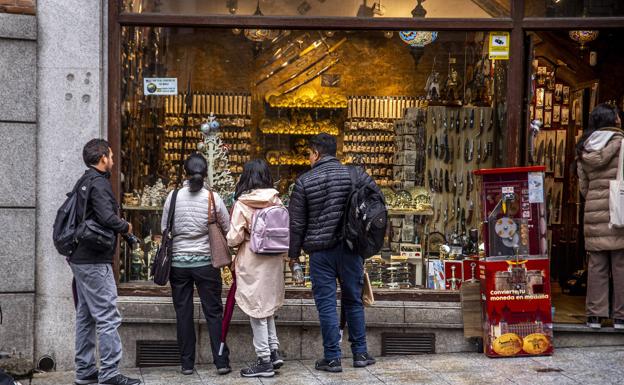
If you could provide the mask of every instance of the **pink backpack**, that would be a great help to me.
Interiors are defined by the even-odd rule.
[[[281,254],[288,252],[290,239],[289,228],[289,214],[287,209],[281,205],[277,205],[255,211],[252,218],[252,222],[250,232],[250,247],[251,251],[257,254],[266,254],[270,255]]]

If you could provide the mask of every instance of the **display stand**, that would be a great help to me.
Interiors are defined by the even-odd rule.
[[[480,262],[481,294],[483,310],[484,348],[485,354],[490,357],[549,355],[553,352],[553,338],[549,262],[547,251],[547,237],[546,208],[544,202],[544,166],[531,167],[477,170],[474,174],[480,177],[481,214],[483,221],[483,238],[485,245],[485,259]]]

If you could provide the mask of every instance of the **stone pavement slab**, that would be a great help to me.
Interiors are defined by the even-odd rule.
[[[624,346],[557,349],[553,357],[491,359],[476,353],[438,354],[432,355],[385,357],[379,358],[377,364],[364,369],[353,369],[350,358],[343,360],[343,373],[331,374],[314,370],[314,360],[287,361],[274,378],[250,379],[240,377],[240,369],[250,364],[245,362],[232,364],[233,373],[219,377],[213,365],[200,365],[192,376],[181,376],[178,367],[127,369],[122,373],[142,379],[145,385],[490,385],[620,385],[624,384]],[[73,372],[37,374],[32,385],[71,385],[73,381]]]

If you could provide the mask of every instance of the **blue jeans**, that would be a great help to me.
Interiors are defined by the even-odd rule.
[[[331,360],[341,358],[339,323],[337,313],[336,298],[337,288],[336,279],[340,281],[341,291],[341,299],[345,312],[352,352],[354,355],[367,352],[365,318],[363,303],[361,298],[363,285],[363,259],[354,253],[342,242],[334,248],[310,253],[310,273],[314,298],[319,315],[324,348],[324,359]]]

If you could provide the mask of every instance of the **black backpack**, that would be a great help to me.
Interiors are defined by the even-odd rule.
[[[349,196],[345,212],[343,230],[343,237],[349,248],[354,252],[364,258],[369,258],[379,252],[383,245],[386,231],[388,216],[384,198],[382,194],[367,184],[358,188],[357,171],[354,167],[349,167],[349,172],[352,184],[352,189]]]
[[[53,227],[53,241],[58,253],[69,258],[75,250],[77,245],[75,238],[76,230],[79,224],[77,209],[77,203],[80,196],[78,190],[85,178],[80,178],[71,192],[67,193],[67,197],[65,201],[58,210]],[[89,181],[88,192],[93,181],[96,176]],[[86,205],[89,198],[87,194],[85,204]]]

